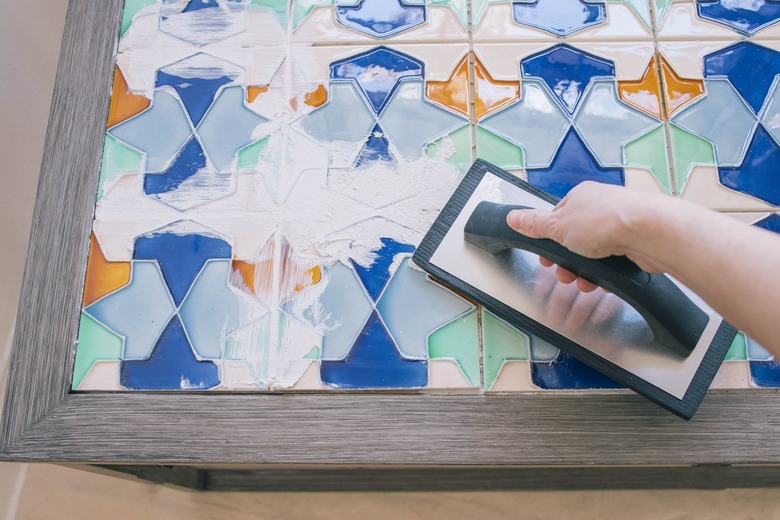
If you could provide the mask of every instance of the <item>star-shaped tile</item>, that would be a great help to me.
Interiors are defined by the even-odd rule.
[[[673,118],[673,122],[685,129],[708,140],[715,145],[717,161],[721,166],[734,166],[741,163],[746,147],[755,127],[756,117],[728,81],[724,79],[705,79],[706,96],[679,113]]]
[[[256,140],[254,132],[257,127],[269,120],[248,109],[244,104],[244,90],[240,87],[228,87],[223,89],[204,117],[196,131],[202,142],[205,152],[217,171],[224,172],[231,169],[238,150],[250,144]]]
[[[180,317],[194,350],[201,359],[221,359],[226,338],[235,330],[258,319],[266,313],[266,309],[254,300],[229,288],[227,284],[231,268],[231,260],[212,260],[207,262],[193,284],[179,310]]]
[[[145,359],[149,357],[161,333],[176,310],[157,264],[153,262],[134,262],[133,266],[131,282],[123,288],[99,300],[85,309],[88,314],[111,330],[124,337],[123,359]]]
[[[161,172],[167,169],[179,151],[190,138],[193,130],[185,113],[181,102],[173,95],[164,91],[156,91],[150,108],[136,116],[131,118],[109,130],[111,136],[124,142],[144,153],[146,158],[145,167],[145,172]]]
[[[407,161],[413,161],[420,158],[425,144],[463,123],[463,119],[426,101],[424,97],[424,82],[420,80],[409,80],[403,82],[387,105],[385,109],[379,117],[379,124],[385,131],[395,147]],[[413,126],[408,123],[412,120],[416,121]]]
[[[424,272],[413,269],[409,266],[409,259],[405,259],[391,279],[377,305],[377,309],[398,347],[403,357],[409,359],[427,359],[427,338],[434,330],[471,310],[473,306],[453,293],[428,280]]]
[[[372,305],[354,271],[343,264],[337,263],[325,270],[325,288],[316,303],[304,309],[300,316],[308,323],[321,326],[323,336],[321,360],[340,360],[345,358],[356,340],[373,309]],[[292,304],[282,307],[294,316],[299,314]]]
[[[523,93],[520,101],[486,118],[481,125],[495,133],[508,138],[522,147],[525,153],[525,163],[528,168],[546,167],[551,163],[554,155],[569,125],[569,121],[558,104],[552,99],[544,85],[539,81],[528,80],[523,82],[522,89]]]
[[[328,142],[337,141],[359,142],[367,136],[375,124],[375,119],[358,92],[356,86],[350,82],[335,82],[330,84],[330,93],[328,102],[321,107],[315,110],[302,120],[301,125],[304,131],[314,138]]]
[[[575,118],[575,125],[601,165],[619,167],[623,165],[623,146],[637,137],[660,125],[658,121],[638,111],[619,101],[614,82],[599,82],[593,84]]]

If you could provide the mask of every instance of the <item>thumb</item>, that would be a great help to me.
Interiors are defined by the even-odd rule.
[[[531,238],[549,238],[548,231],[548,224],[552,214],[550,211],[538,209],[533,209],[529,210],[512,210],[507,216],[507,224],[516,231]]]

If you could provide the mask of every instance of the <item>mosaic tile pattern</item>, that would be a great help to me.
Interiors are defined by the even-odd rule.
[[[780,157],[780,113],[776,77],[780,72],[780,1],[764,0],[125,0],[86,275],[73,380],[74,390],[427,391],[464,393],[615,389],[617,385],[544,341],[520,331],[434,281],[410,263],[411,254],[467,168],[479,156],[558,196],[588,179],[686,198],[779,233],[780,183],[772,167]],[[780,387],[780,365],[751,338],[739,335],[715,381],[716,388]]]

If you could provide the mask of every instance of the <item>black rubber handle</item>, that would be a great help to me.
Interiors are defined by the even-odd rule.
[[[632,306],[647,322],[657,343],[686,358],[693,351],[709,321],[708,315],[685,295],[676,284],[665,275],[647,273],[626,257],[614,256],[602,259],[591,259],[580,255],[549,239],[534,239],[521,234],[509,227],[506,219],[510,211],[517,209],[532,209],[524,206],[506,205],[484,201],[479,203],[464,228],[466,241],[492,254],[516,247],[544,257],[579,276],[596,284],[613,293]]]

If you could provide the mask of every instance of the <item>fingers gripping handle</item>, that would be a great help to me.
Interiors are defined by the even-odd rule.
[[[477,206],[464,228],[466,241],[492,254],[516,247],[544,257],[579,276],[592,282],[615,294],[639,312],[648,324],[656,341],[685,358],[693,351],[709,320],[708,315],[685,295],[676,284],[663,274],[651,274],[644,271],[625,256],[614,256],[602,259],[591,259],[580,255],[549,239],[534,239],[514,231],[507,223],[507,217],[510,211],[517,209],[532,209],[524,206],[504,205],[483,201]]]

